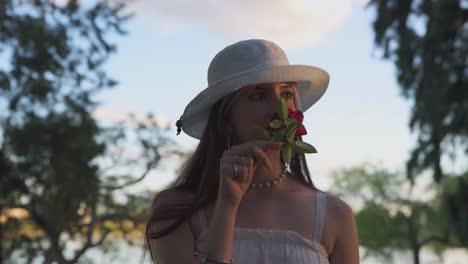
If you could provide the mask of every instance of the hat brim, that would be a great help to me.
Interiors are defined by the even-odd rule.
[[[292,81],[296,82],[296,88],[298,92],[299,103],[296,98],[296,105],[298,109],[304,112],[317,102],[323,95],[327,89],[330,78],[328,73],[324,70],[318,67],[306,65],[285,65],[262,69],[256,69],[240,73],[221,80],[209,86],[198,94],[194,99],[192,99],[185,109],[182,117],[183,123],[182,129],[188,135],[200,140],[206,126],[212,105],[225,96],[245,86],[258,83],[281,82],[287,82]]]

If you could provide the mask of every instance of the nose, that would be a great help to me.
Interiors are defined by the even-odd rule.
[[[278,108],[278,105],[280,101],[281,97],[281,96],[278,92],[274,91],[269,97],[268,104],[268,110],[272,113],[277,112]]]
[[[282,93],[281,89],[279,85],[273,85],[271,91],[271,103],[277,105],[281,98],[282,94]]]
[[[281,95],[280,91],[274,90],[274,92],[273,90],[268,98],[268,102],[267,102],[265,114],[267,114],[267,118],[269,122],[270,121],[272,116],[276,113],[278,113],[278,105],[280,101],[281,97]]]
[[[269,100],[270,105],[269,106],[273,111],[277,111],[278,109],[278,105],[282,97],[285,102],[287,108],[294,108],[294,97],[290,98],[288,98],[284,97],[284,90],[278,89],[273,89]]]

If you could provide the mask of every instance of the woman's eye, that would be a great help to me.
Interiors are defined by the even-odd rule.
[[[256,99],[255,100],[263,98],[264,94],[264,92],[257,92],[250,95],[251,100],[252,99]],[[291,99],[293,96],[294,95],[293,92],[284,92],[283,95],[286,99]]]
[[[293,97],[293,93],[291,92],[287,92],[283,93],[288,96],[285,97],[289,99]]]

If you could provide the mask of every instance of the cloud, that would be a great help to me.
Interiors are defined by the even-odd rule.
[[[122,121],[125,122],[131,121],[130,115],[129,117],[130,112],[126,112],[114,109],[99,107],[93,111],[92,116],[100,121],[111,123],[117,123]],[[171,127],[171,124],[166,117],[158,115],[154,117],[154,121],[157,127],[164,128]],[[146,114],[138,113],[132,113],[138,121],[145,123],[146,125],[150,125],[151,120],[147,118]]]
[[[190,0],[138,0],[133,7],[137,15],[145,15],[153,20],[157,28],[164,32],[183,32],[185,24],[198,24],[204,26],[210,31],[229,42],[243,38],[262,38],[271,40],[278,44],[285,49],[294,49],[312,47],[316,45],[324,38],[325,34],[336,29],[345,22],[352,12],[353,4],[363,5],[368,0],[238,0],[232,1],[200,0],[196,1]]]

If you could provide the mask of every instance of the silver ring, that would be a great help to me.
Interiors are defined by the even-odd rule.
[[[242,156],[234,156],[234,160],[236,161],[239,160],[243,160],[246,158]]]
[[[244,157],[240,156],[234,156],[234,167],[235,177],[239,176],[238,175],[237,161],[241,159],[244,159]]]

